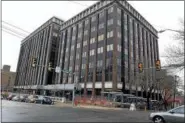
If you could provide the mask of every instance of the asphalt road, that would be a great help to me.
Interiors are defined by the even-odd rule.
[[[2,100],[2,121],[5,122],[149,122],[148,117],[149,113],[144,111],[128,111],[127,109],[119,110],[110,110],[90,109],[81,108],[63,107],[59,107],[47,105],[34,104],[26,103],[14,102],[12,101]]]

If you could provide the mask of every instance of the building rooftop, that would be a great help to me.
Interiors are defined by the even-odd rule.
[[[126,9],[130,12],[139,20],[146,25],[146,27],[150,30],[157,36],[158,31],[145,19],[142,15],[138,12],[125,0],[120,1],[118,0],[114,0],[110,1],[110,0],[108,1],[103,0],[99,1],[89,7],[78,14],[69,19],[63,23],[62,22],[61,30],[65,29],[67,27],[89,15],[94,13],[96,11],[109,4],[110,5],[114,2],[116,2],[120,4]]]
[[[37,33],[41,30],[44,29],[44,28],[52,23],[58,23],[56,24],[61,25],[64,21],[55,16],[52,17],[47,21],[39,27],[25,38],[23,39],[21,43],[23,44],[24,42]]]

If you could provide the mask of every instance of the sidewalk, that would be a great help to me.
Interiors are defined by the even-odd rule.
[[[129,109],[127,108],[121,108],[107,107],[96,106],[90,105],[78,105],[73,107],[72,104],[73,103],[67,103],[57,102],[53,105],[56,107],[66,107],[77,108],[92,109],[106,110],[110,110],[125,111],[129,111]],[[142,110],[136,110],[136,112],[149,112],[150,113],[155,111],[147,110],[148,111]]]
[[[59,107],[72,107],[72,104],[70,103],[63,103],[59,101],[56,101],[54,105],[54,106]]]

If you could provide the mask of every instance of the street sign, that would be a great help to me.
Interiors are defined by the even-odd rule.
[[[57,73],[60,73],[61,72],[61,68],[57,66],[55,69],[56,74]]]

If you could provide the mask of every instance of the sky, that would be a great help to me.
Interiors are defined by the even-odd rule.
[[[59,17],[65,21],[82,11],[89,6],[95,3],[97,1],[73,1],[75,2],[67,1],[2,1],[2,23],[5,28],[10,28],[10,26],[3,22],[8,22],[8,23],[16,26],[29,32],[32,32],[49,19],[53,16]],[[184,19],[184,1],[128,1],[147,21],[154,26],[155,29],[159,30],[168,28],[173,29],[179,29],[180,27],[179,23],[179,19]],[[20,46],[22,38],[19,38],[2,31],[2,65],[6,64],[7,65],[11,65],[11,71],[16,71],[17,64],[20,50]],[[164,56],[165,47],[170,44],[174,44],[173,35],[176,33],[167,31],[166,32],[159,34],[159,40],[158,38],[159,46],[159,50],[160,56]],[[30,34],[24,31],[16,30],[26,35]],[[161,57],[161,62],[163,66],[165,62],[165,59]]]

